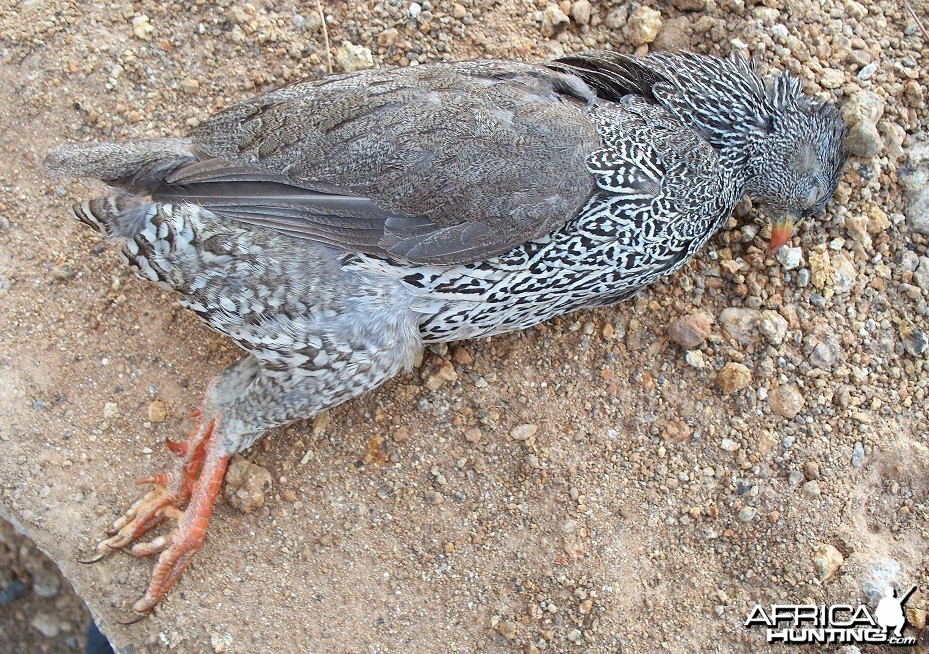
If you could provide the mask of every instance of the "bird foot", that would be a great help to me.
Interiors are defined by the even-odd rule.
[[[166,519],[175,515],[170,509],[174,509],[188,499],[181,493],[169,491],[164,485],[158,484],[144,496],[135,502],[112,526],[106,533],[108,537],[99,541],[92,556],[79,562],[87,564],[96,563],[115,551],[121,549],[134,542]]]
[[[144,595],[132,606],[139,619],[150,613],[182,574],[203,543],[210,515],[231,455],[221,456],[211,451],[206,454],[202,469],[194,484],[188,506],[182,511],[173,506],[168,512],[179,521],[176,528],[166,535],[158,537],[148,542],[135,544],[129,552],[132,556],[142,557],[161,552]]]
[[[194,416],[198,421],[187,442],[182,444],[171,443],[167,446],[181,458],[171,471],[146,477],[138,482],[154,484],[154,488],[134,504],[115,522],[105,538],[97,544],[94,555],[81,563],[95,563],[116,550],[123,550],[135,557],[144,557],[160,553],[146,592],[132,607],[136,615],[123,623],[131,624],[143,619],[163,597],[181,575],[202,544],[210,515],[231,455],[220,455],[216,453],[214,437],[217,419],[201,425],[198,411]],[[167,534],[159,536],[147,542],[136,541],[166,519],[177,520],[177,526]],[[189,500],[187,507],[181,508]]]
[[[188,499],[203,459],[204,447],[212,431],[212,424],[205,429],[200,419],[201,413],[199,409],[190,416],[196,422],[186,443],[166,442],[167,448],[182,459],[170,472],[154,474],[136,481],[138,485],[151,484],[155,487],[136,502],[105,532],[107,537],[96,544],[94,555],[79,562],[88,564],[98,562],[113,552],[135,542],[166,519],[177,515],[179,509]]]

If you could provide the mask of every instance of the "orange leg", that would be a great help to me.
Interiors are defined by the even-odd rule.
[[[205,426],[201,423],[201,413],[198,409],[191,416],[196,422],[187,442],[179,444],[167,440],[167,447],[182,459],[170,472],[157,474],[138,480],[137,484],[153,484],[154,488],[132,505],[107,531],[108,538],[102,540],[97,544],[94,555],[81,563],[93,563],[137,540],[166,519],[177,515],[170,509],[182,506],[188,500],[203,460],[205,445],[212,432],[212,422]]]
[[[142,479],[137,483],[150,483],[156,486],[133,505],[108,531],[108,537],[96,545],[96,554],[83,563],[97,562],[112,552],[134,543],[128,552],[137,558],[161,552],[145,594],[132,607],[138,615],[125,622],[129,624],[142,619],[149,613],[181,575],[202,544],[210,515],[231,455],[216,455],[214,433],[217,422],[215,418],[202,425],[200,411],[193,414],[196,424],[187,442],[180,444],[168,441],[168,448],[182,458],[172,470]],[[144,544],[135,541],[168,518],[178,520],[177,528]],[[186,510],[180,508],[189,500]]]
[[[137,556],[145,556],[161,551],[146,592],[132,607],[139,615],[133,622],[148,614],[183,573],[190,561],[202,545],[209,519],[231,455],[220,456],[209,450],[206,455],[202,470],[194,485],[189,504],[180,516],[177,527],[167,536],[156,539],[150,543],[138,544],[133,547],[131,553]],[[208,451],[211,444],[207,443]]]

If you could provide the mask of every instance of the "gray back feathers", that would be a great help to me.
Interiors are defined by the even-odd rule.
[[[834,190],[844,158],[844,125],[834,108],[803,95],[799,83],[786,74],[765,82],[745,59],[661,53],[640,57],[601,52],[564,57],[545,66],[496,61],[427,65],[404,69],[380,69],[297,83],[235,105],[201,124],[188,138],[64,146],[53,151],[46,164],[57,172],[95,177],[162,202],[193,202],[225,219],[331,245],[342,250],[396,258],[413,263],[451,266],[493,257],[564,226],[596,193],[589,159],[603,144],[603,126],[593,119],[592,108],[635,96],[662,107],[716,150],[720,166],[738,188],[779,209],[811,214],[821,208]],[[715,222],[716,216],[693,216],[697,230]],[[701,179],[684,175],[679,183],[699,187]]]
[[[287,230],[353,249],[402,257],[412,262],[449,264],[485,258],[557,228],[587,200],[593,185],[585,170],[585,159],[598,143],[596,131],[583,112],[594,95],[580,80],[536,66],[497,62],[469,62],[451,65],[440,64],[393,70],[376,70],[298,83],[236,105],[200,125],[190,136],[204,154],[231,165],[231,194],[217,204],[206,204],[241,219],[256,218]],[[241,185],[243,169],[277,173],[280,181],[304,191],[279,202],[269,196],[281,188]],[[159,197],[174,197],[170,189],[159,189]],[[212,179],[225,182],[218,169]],[[168,180],[182,187],[184,180]]]

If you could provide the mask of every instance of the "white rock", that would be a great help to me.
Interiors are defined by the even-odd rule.
[[[831,68],[826,68],[823,71],[819,79],[819,83],[823,88],[834,89],[841,87],[845,79],[845,75],[843,71]]]
[[[883,115],[885,107],[885,103],[883,99],[871,90],[863,90],[854,94],[842,108],[842,115],[845,120],[850,126],[858,123],[864,121],[874,124],[878,123]]]
[[[706,362],[704,354],[699,350],[692,350],[686,352],[685,359],[687,364],[696,369],[702,369],[706,367]]]
[[[857,272],[854,263],[843,253],[836,253],[832,258],[834,288],[837,293],[843,293],[849,291],[854,287],[857,277]]]
[[[854,0],[845,0],[844,5],[845,11],[849,17],[859,20],[867,16],[868,12],[867,8],[860,3]]]
[[[592,6],[589,0],[577,0],[572,4],[570,12],[573,19],[577,24],[582,25],[590,24],[592,10]]]
[[[626,27],[627,35],[632,45],[636,47],[653,42],[657,36],[662,24],[662,18],[660,12],[644,5],[640,5],[632,13],[629,17]]]
[[[929,142],[922,141],[914,144],[909,148],[908,159],[910,166],[910,171],[906,172],[902,170],[898,171],[899,180],[905,191],[907,202],[905,213],[909,224],[914,231],[924,234],[929,234]]]
[[[724,450],[728,452],[734,452],[740,448],[740,444],[732,439],[728,438],[723,438],[720,442],[720,447]]]
[[[878,68],[878,63],[872,62],[867,64],[858,72],[857,76],[859,80],[865,81],[869,80],[874,74]]]
[[[760,311],[755,309],[732,307],[723,310],[720,314],[719,319],[719,324],[730,337],[738,341],[746,344],[755,340],[758,334],[758,330],[760,317]]]
[[[803,258],[802,248],[798,247],[794,248],[790,247],[781,247],[776,254],[776,259],[781,263],[785,270],[790,270],[798,268],[802,264]]]
[[[143,14],[133,16],[132,20],[133,32],[137,38],[147,41],[151,39],[154,32],[154,28],[150,23],[149,17]]]
[[[750,506],[746,506],[741,509],[738,513],[738,517],[740,521],[745,522],[749,522],[755,518],[758,514],[758,510],[754,507]]]
[[[617,30],[626,26],[629,16],[628,8],[624,5],[609,12],[604,21],[607,28]]]
[[[544,36],[549,37],[567,27],[570,22],[569,17],[556,5],[548,5],[544,11],[542,17],[542,32]]]
[[[527,440],[536,434],[539,428],[537,424],[520,424],[513,428],[510,434],[513,439],[519,441],[523,441]]]
[[[789,29],[783,24],[779,23],[772,26],[771,29],[772,34],[782,43],[786,41],[790,34]]]
[[[929,293],[929,256],[922,256],[919,260],[919,264],[913,274],[913,280],[917,286],[927,293]]]
[[[760,331],[765,338],[774,345],[778,345],[782,343],[786,335],[788,327],[788,321],[775,311],[765,310],[761,314],[759,325]]]
[[[903,148],[903,143],[906,137],[906,132],[904,128],[896,123],[885,120],[881,122],[878,126],[887,156],[893,161],[897,161],[904,156],[905,152]]]
[[[884,148],[884,145],[876,125],[872,122],[863,120],[851,126],[847,137],[846,143],[851,153],[856,156],[864,158],[872,158],[878,156]]]
[[[335,58],[340,67],[346,72],[354,72],[370,68],[374,66],[373,57],[371,51],[366,47],[354,44],[345,39],[335,53]]]

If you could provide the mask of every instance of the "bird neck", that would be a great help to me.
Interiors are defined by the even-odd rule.
[[[693,61],[685,58],[677,70],[668,70],[668,86],[656,90],[657,99],[705,138],[718,152],[723,162],[733,171],[744,171],[746,175],[755,174],[759,165],[763,167],[766,156],[772,149],[775,132],[780,124],[788,122],[802,100],[802,85],[787,73],[767,81],[759,77],[750,61],[734,56],[725,59],[714,59],[709,66],[706,60]]]
[[[756,132],[746,132],[742,134],[730,132],[720,135],[714,139],[708,139],[718,151],[721,163],[739,179],[744,184],[748,184],[752,178],[764,173],[763,169],[767,160],[766,155],[769,149],[768,139]]]
[[[697,107],[681,116],[689,123],[716,149],[723,163],[732,171],[743,171],[749,175],[749,170],[769,150],[772,125],[772,117],[762,106],[757,97],[744,97],[734,96],[725,112],[714,111],[712,107]]]

